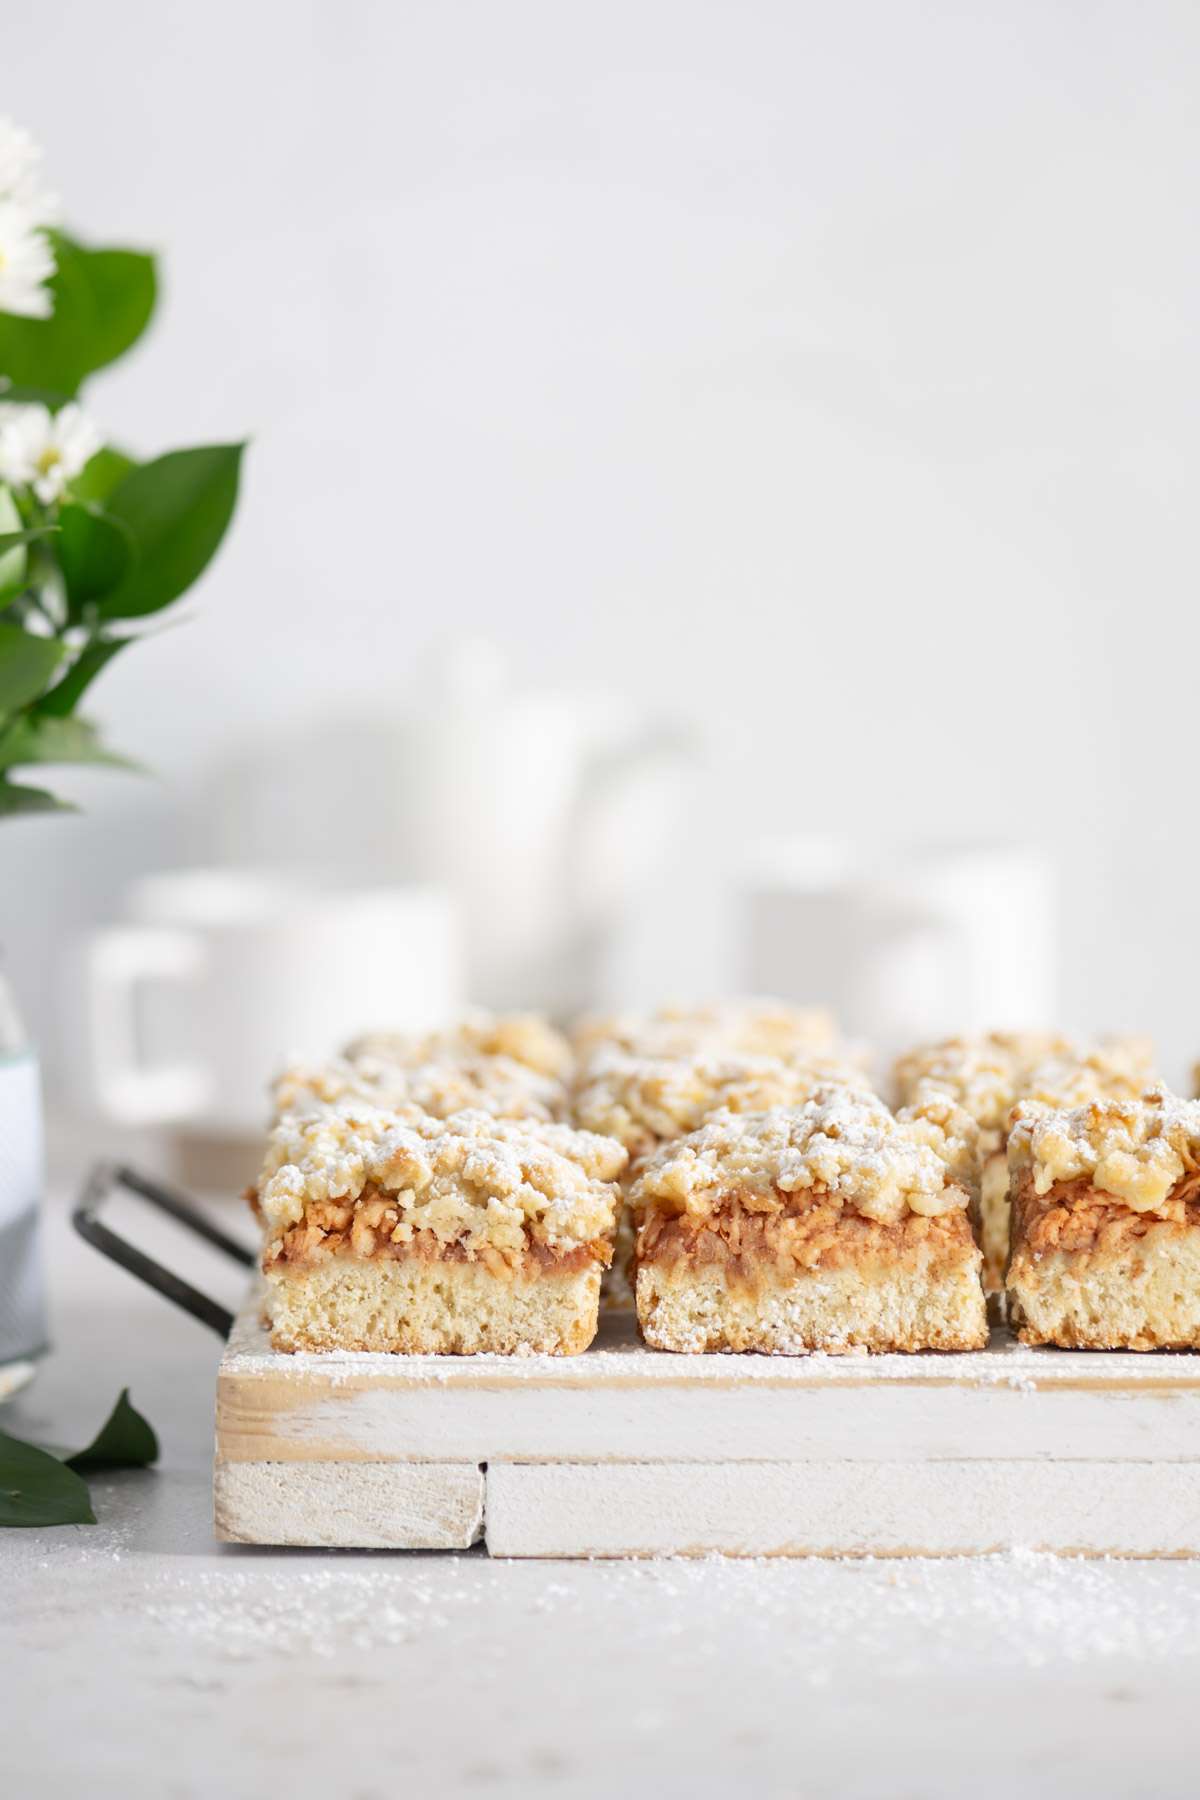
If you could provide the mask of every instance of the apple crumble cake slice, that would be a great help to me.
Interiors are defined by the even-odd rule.
[[[806,1062],[785,1062],[776,1056],[707,1050],[672,1056],[645,1056],[607,1044],[594,1050],[582,1065],[572,1099],[572,1118],[576,1125],[619,1141],[631,1156],[623,1182],[626,1200],[619,1213],[614,1260],[602,1283],[602,1303],[616,1311],[633,1309],[632,1268],[637,1223],[628,1196],[643,1160],[661,1146],[689,1134],[721,1110],[741,1113],[799,1104],[821,1086],[842,1082],[868,1092],[862,1071],[829,1055]]]
[[[588,1347],[596,1330],[600,1273],[609,1259],[624,1151],[616,1142],[560,1124],[499,1118],[474,1110],[443,1119],[342,1102],[313,1113],[286,1117],[273,1131],[253,1203],[264,1227],[263,1265],[272,1344],[284,1351],[342,1349],[415,1353],[576,1353]]]
[[[650,1154],[633,1185],[631,1200],[639,1219],[636,1265],[637,1313],[644,1337],[653,1347],[678,1351],[899,1351],[982,1348],[988,1337],[980,1255],[972,1230],[970,1174],[978,1155],[972,1121],[945,1096],[932,1096],[918,1110],[896,1117],[877,1098],[833,1084],[816,1090],[802,1104],[749,1113],[720,1112],[700,1129]]]
[[[1200,1348],[1200,1102],[1181,1100],[1159,1084],[1137,1099],[1099,1098],[1075,1107],[1054,1108],[1032,1099],[1018,1106],[1007,1142],[1013,1215],[1008,1287],[1009,1317],[1023,1343],[1083,1348],[1140,1350]]]

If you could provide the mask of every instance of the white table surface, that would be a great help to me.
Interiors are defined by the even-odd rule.
[[[944,1796],[1195,1794],[1200,1743],[1200,1564],[1064,1562],[1026,1552],[959,1562],[502,1563],[474,1551],[457,1555],[252,1550],[219,1546],[212,1540],[210,1474],[216,1338],[72,1238],[60,1213],[51,1223],[56,1345],[33,1386],[0,1413],[5,1428],[50,1442],[85,1443],[124,1383],[161,1434],[161,1467],[94,1482],[98,1526],[0,1532],[0,1761],[3,1791],[14,1796],[331,1796],[375,1800],[398,1794]],[[138,1224],[232,1299],[238,1277]]]

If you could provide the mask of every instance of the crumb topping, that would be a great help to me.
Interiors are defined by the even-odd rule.
[[[1026,1075],[1021,1087],[1021,1098],[1060,1108],[1078,1107],[1092,1100],[1115,1099],[1139,1099],[1151,1081],[1151,1055],[1144,1043],[1114,1038],[1085,1052],[1069,1056],[1054,1056],[1040,1063]]]
[[[1159,1084],[1137,1099],[1097,1099],[1071,1109],[1055,1109],[1035,1101],[1022,1102],[1016,1112],[1009,1140],[1009,1161],[1012,1172],[1031,1170],[1034,1191],[1042,1196],[1058,1183],[1086,1179],[1094,1189],[1116,1196],[1135,1212],[1153,1212],[1162,1208],[1178,1183],[1200,1170],[1200,1102],[1182,1100]]]
[[[971,1114],[959,1104],[953,1095],[940,1089],[921,1090],[912,1103],[899,1109],[894,1117],[918,1142],[925,1144],[942,1161],[951,1177],[973,1196],[981,1183],[981,1172],[984,1161],[983,1136]]]
[[[838,1083],[869,1092],[862,1072],[831,1057],[791,1064],[771,1056],[702,1051],[675,1057],[647,1057],[609,1046],[593,1053],[574,1099],[574,1116],[579,1125],[619,1140],[634,1157],[643,1156],[662,1143],[692,1133],[717,1111],[760,1112],[776,1106],[795,1106],[810,1098],[818,1088]]]
[[[505,1055],[465,1054],[460,1057],[409,1064],[386,1061],[364,1053],[355,1058],[337,1058],[317,1065],[293,1065],[276,1080],[272,1092],[275,1117],[306,1112],[343,1101],[364,1102],[393,1111],[413,1109],[443,1119],[464,1110],[480,1110],[496,1117],[553,1120],[564,1116],[567,1092],[561,1082]]]
[[[690,1007],[667,1006],[649,1013],[583,1017],[572,1030],[576,1050],[584,1057],[603,1046],[650,1058],[685,1056],[700,1052],[776,1056],[784,1059],[834,1053],[838,1034],[832,1015],[824,1008],[800,1007],[772,999],[747,999]]]
[[[267,1227],[268,1247],[305,1219],[306,1211],[332,1201],[354,1205],[367,1189],[371,1199],[383,1194],[397,1215],[389,1237],[394,1244],[409,1243],[416,1233],[429,1232],[442,1244],[490,1245],[518,1253],[529,1239],[559,1251],[611,1234],[619,1191],[615,1184],[627,1157],[617,1142],[559,1124],[498,1119],[474,1110],[441,1121],[424,1115],[408,1117],[379,1108],[343,1103],[310,1115],[286,1117],[272,1132],[258,1190],[258,1204]],[[369,1255],[376,1246],[355,1241],[355,1252]]]
[[[910,1104],[930,1089],[941,1089],[952,1095],[985,1133],[1002,1133],[1009,1113],[1018,1098],[1024,1072],[1054,1056],[1070,1056],[1071,1046],[1065,1039],[1046,1034],[996,1032],[973,1038],[956,1037],[916,1047],[897,1059],[892,1076],[899,1105]]]
[[[669,1212],[705,1215],[734,1200],[755,1212],[786,1210],[789,1195],[829,1196],[848,1209],[882,1222],[894,1222],[908,1211],[929,1217],[968,1207],[969,1190],[952,1178],[952,1170],[969,1164],[974,1154],[969,1145],[971,1121],[948,1102],[941,1122],[933,1110],[916,1117],[895,1116],[877,1099],[844,1087],[822,1087],[800,1106],[746,1114],[720,1113],[700,1129],[651,1156],[634,1185],[630,1199],[638,1211],[648,1203]]]
[[[1151,1078],[1153,1050],[1147,1040],[1131,1037],[1109,1037],[1090,1047],[1079,1047],[1067,1038],[1047,1033],[994,1032],[975,1038],[953,1038],[910,1050],[895,1063],[894,1084],[899,1104],[910,1104],[939,1089],[949,1094],[973,1117],[981,1132],[981,1153],[985,1158],[1001,1149],[1012,1108],[1023,1098],[1037,1098],[1056,1105],[1074,1105],[1094,1097],[1136,1097]]]
[[[476,1056],[503,1056],[551,1078],[566,1079],[573,1062],[573,1052],[567,1038],[540,1015],[531,1013],[497,1015],[477,1009],[453,1026],[426,1034],[367,1033],[347,1047],[346,1055],[353,1061],[365,1056],[383,1062],[412,1065]]]

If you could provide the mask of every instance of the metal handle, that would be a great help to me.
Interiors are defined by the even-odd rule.
[[[167,1186],[121,1165],[99,1164],[93,1168],[71,1218],[77,1233],[104,1255],[225,1338],[233,1325],[234,1314],[147,1255],[99,1220],[101,1206],[116,1188],[125,1188],[223,1252],[243,1267],[252,1268],[257,1260],[253,1252],[211,1223],[186,1197]]]

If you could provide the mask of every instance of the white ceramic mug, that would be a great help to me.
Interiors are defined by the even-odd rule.
[[[1047,857],[1035,848],[981,843],[931,845],[899,857],[868,885],[866,912],[869,940],[863,962],[864,998],[878,1020],[879,1034],[885,1044],[991,1030],[1046,1030],[1055,1024],[1057,985],[1054,878]]]
[[[357,1033],[373,1028],[422,1031],[444,1023],[462,1003],[461,960],[454,906],[443,891],[428,887],[343,889],[282,871],[218,869],[168,872],[143,879],[129,893],[130,922],[94,933],[83,946],[87,1003],[87,1080],[92,1104],[113,1121],[127,1125],[186,1124],[216,1133],[255,1132],[265,1121],[267,1083],[288,1056],[324,1057]]]
[[[981,844],[947,844],[868,855],[842,843],[798,838],[760,847],[746,874],[741,895],[742,978],[749,990],[829,1005],[850,1032],[892,1051],[906,1042],[990,1029],[1039,1029],[1053,1023],[1055,999],[1054,884],[1046,858],[1034,848]]]

